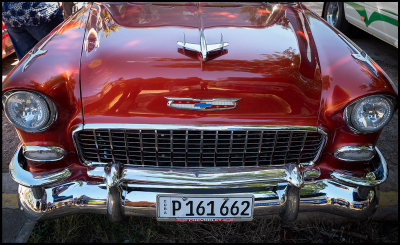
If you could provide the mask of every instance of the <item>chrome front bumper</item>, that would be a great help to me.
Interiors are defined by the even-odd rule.
[[[275,215],[279,214],[282,219],[289,221],[296,219],[298,212],[320,211],[360,219],[365,219],[371,216],[376,209],[378,201],[374,187],[384,181],[387,176],[387,168],[385,160],[378,149],[376,157],[372,161],[376,167],[375,171],[368,174],[366,178],[357,178],[346,172],[331,172],[331,179],[305,181],[297,166],[292,164],[281,167],[272,166],[267,168],[251,167],[213,168],[204,169],[196,168],[153,168],[114,164],[95,164],[94,169],[88,172],[89,176],[99,178],[98,182],[73,181],[68,183],[64,181],[70,174],[69,170],[47,176],[35,177],[30,173],[22,168],[20,162],[22,155],[19,147],[10,165],[10,172],[15,181],[19,183],[19,196],[22,207],[29,216],[39,219],[53,218],[70,214],[81,213],[94,213],[107,214],[113,222],[119,220],[126,216],[156,216],[156,196],[161,193],[180,194],[251,194],[255,196],[254,211],[255,216]]]

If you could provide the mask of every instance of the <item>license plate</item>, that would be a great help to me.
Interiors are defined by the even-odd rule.
[[[175,195],[161,194],[157,196],[157,220],[162,221],[194,222],[199,221],[209,222],[222,221],[250,221],[253,219],[254,195],[191,195],[177,194]]]

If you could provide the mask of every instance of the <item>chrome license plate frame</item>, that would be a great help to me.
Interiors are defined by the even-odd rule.
[[[158,221],[192,222],[227,222],[252,221],[254,214],[254,195],[250,194],[158,194],[156,198],[157,216]],[[205,209],[202,215],[198,215],[202,210],[201,206]],[[227,211],[227,215],[222,215],[221,212],[224,213]],[[223,203],[226,208],[221,207]],[[247,206],[247,202],[249,202],[248,209]],[[192,204],[188,203],[192,200]],[[237,215],[233,215],[238,211]],[[203,201],[202,205],[199,203]],[[208,215],[213,213],[215,215]],[[209,203],[213,201],[213,204]]]

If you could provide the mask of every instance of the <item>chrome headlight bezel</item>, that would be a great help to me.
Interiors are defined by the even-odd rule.
[[[10,90],[3,93],[2,98],[3,109],[7,118],[12,124],[15,127],[23,131],[31,133],[35,133],[44,131],[48,129],[56,120],[58,115],[57,116],[57,111],[56,107],[54,103],[51,99],[44,95],[38,92],[30,90],[19,89],[17,90]],[[49,116],[46,123],[41,127],[39,128],[33,129],[29,129],[23,128],[18,125],[15,123],[10,119],[6,108],[8,99],[15,93],[17,93],[18,92],[26,92],[31,93],[38,97],[46,102],[48,111],[49,111]]]
[[[348,105],[345,108],[343,114],[343,119],[348,127],[355,133],[360,134],[365,134],[374,133],[384,128],[390,121],[393,116],[395,109],[395,99],[394,97],[390,95],[380,94],[373,94],[375,95],[370,95],[362,97],[352,102]],[[372,97],[380,97],[386,99],[391,107],[392,111],[392,112],[389,118],[386,123],[385,123],[381,126],[373,130],[363,130],[358,128],[353,124],[351,115],[354,108],[357,104],[367,99],[371,98]]]

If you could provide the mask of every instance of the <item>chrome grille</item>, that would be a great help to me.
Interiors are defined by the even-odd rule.
[[[83,159],[90,162],[109,162],[113,161],[146,166],[170,166],[203,167],[250,166],[258,166],[279,165],[290,163],[308,162],[314,160],[318,155],[324,143],[324,135],[316,131],[304,130],[186,130],[173,129],[169,130],[115,129],[85,129],[76,132],[75,137],[76,144]]]

